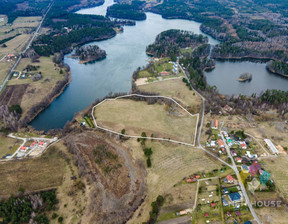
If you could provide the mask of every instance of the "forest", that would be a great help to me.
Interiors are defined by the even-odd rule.
[[[171,61],[176,61],[176,56],[179,56],[181,48],[191,47],[192,49],[202,44],[208,43],[208,38],[203,36],[204,35],[198,35],[188,31],[179,30],[175,30],[171,29],[163,32],[158,35],[157,35],[156,39],[154,43],[146,47],[146,51],[148,55],[152,55],[156,57],[164,57],[166,56],[171,57]]]
[[[80,61],[89,62],[100,60],[105,58],[106,56],[106,52],[98,47],[97,45],[89,45],[87,46],[77,47],[75,51],[75,55],[78,56],[79,56]]]
[[[132,20],[144,20],[146,19],[146,15],[142,10],[142,9],[144,2],[138,1],[132,1],[132,3],[130,4],[115,4],[109,7],[108,7],[106,16],[108,17],[112,17],[116,18]]]
[[[72,44],[83,44],[90,41],[107,39],[112,37],[116,35],[116,32],[111,28],[82,28],[84,29],[74,30],[65,35],[50,34],[41,36],[33,43],[33,47],[37,54],[41,56],[49,56],[57,52],[64,51],[67,53],[73,49],[71,48]]]
[[[2,219],[1,223],[5,224],[12,223],[14,224],[19,223],[29,223],[33,222],[44,224],[48,224],[49,220],[46,214],[47,211],[55,210],[56,209],[55,205],[59,202],[57,201],[56,196],[55,190],[49,191],[37,193],[25,196],[15,197],[11,196],[8,200],[2,201],[0,203],[0,216]],[[24,189],[20,188],[18,192],[23,193]],[[34,217],[32,217],[32,213],[36,213]]]
[[[285,75],[288,76],[288,64],[284,62],[280,61],[272,61],[267,64],[267,69],[272,72],[279,74]]]

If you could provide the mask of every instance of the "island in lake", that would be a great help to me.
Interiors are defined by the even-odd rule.
[[[237,80],[241,82],[250,81],[252,78],[252,74],[246,72],[246,73],[241,74]]]
[[[84,46],[78,47],[75,49],[75,54],[72,56],[77,57],[79,57],[79,63],[81,64],[85,64],[85,63],[97,61],[106,58],[106,51],[101,49],[96,45],[88,45]]]

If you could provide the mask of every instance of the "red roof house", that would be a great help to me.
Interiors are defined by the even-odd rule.
[[[213,207],[217,206],[215,205],[217,204],[212,202],[210,205]]]
[[[43,146],[45,143],[43,142],[39,142],[39,145]]]
[[[230,174],[226,176],[225,180],[229,183],[234,183],[234,179]]]
[[[256,161],[255,161],[252,163],[253,164],[249,166],[249,173],[253,176],[255,176],[260,169],[261,169],[261,165]]]
[[[224,148],[224,143],[220,138],[218,141],[218,146],[222,148],[223,146]]]
[[[20,150],[26,150],[26,147],[22,146],[21,146]]]

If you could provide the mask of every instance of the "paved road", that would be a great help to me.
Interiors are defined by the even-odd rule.
[[[227,144],[223,135],[222,131],[220,131],[220,134],[222,139],[224,143],[224,145],[229,157],[231,158],[232,162],[232,168],[236,174],[239,184],[240,187],[243,195],[250,210],[254,218],[257,222],[259,224],[261,223],[257,215],[254,210],[252,205],[248,196],[245,188],[240,178],[240,175],[234,160],[231,154],[230,148]]]
[[[38,34],[44,20],[47,14],[51,8],[54,2],[54,0],[52,0],[49,4],[45,13],[37,28],[29,42],[26,47],[22,52],[13,66],[7,76],[4,81],[0,87],[0,94],[5,87],[9,79],[9,78],[16,67],[22,58],[22,54],[27,52],[27,51],[30,47],[35,38]]]

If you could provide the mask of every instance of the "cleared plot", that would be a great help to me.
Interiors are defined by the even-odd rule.
[[[286,208],[286,206],[283,206],[279,208],[271,207],[265,207],[257,209],[255,209],[255,211],[260,220],[262,224],[267,224],[274,223],[281,224],[285,224],[287,223],[288,215]]]
[[[205,156],[205,152],[197,148],[188,147],[169,143],[168,142],[146,141],[146,146],[152,148],[153,153],[151,158],[152,162],[152,167],[147,169],[147,197],[141,208],[137,210],[133,218],[127,223],[141,223],[148,220],[149,214],[151,210],[151,202],[159,195],[166,195],[172,193],[177,196],[177,187],[173,186],[183,180],[183,178],[196,173],[209,172],[214,169],[218,168],[218,170],[221,166],[218,162],[210,160],[209,158]],[[133,157],[141,160],[145,159],[144,156],[143,150],[138,142],[134,138],[124,142],[131,150]],[[191,196],[191,204],[194,204],[195,190],[195,184],[188,184],[182,188],[179,189],[187,191],[186,186],[190,186],[191,188],[190,195],[183,195],[183,201],[186,202]],[[173,206],[177,204],[180,208],[182,200],[178,198]],[[167,203],[165,206],[169,206]]]
[[[0,135],[0,158],[8,154],[12,154],[11,155],[17,150],[17,148],[21,145],[22,141],[7,137]]]
[[[36,191],[49,188],[53,188],[59,186],[62,182],[64,172],[66,163],[59,153],[56,147],[52,148],[52,146],[44,155],[38,158],[26,160],[18,161],[11,161],[0,164],[1,181],[0,184],[0,195],[4,195],[17,194],[19,187],[24,188],[27,192],[32,191]]]
[[[32,35],[26,34],[22,34],[18,36],[9,41],[6,42],[7,47],[3,48],[2,46],[1,49],[1,53],[5,54],[12,53],[18,53],[22,52],[23,48],[25,47],[29,40],[31,36]]]
[[[12,67],[14,62],[7,62],[5,59],[7,58],[3,59],[0,63],[0,80],[1,86],[3,82],[6,77],[7,77],[8,73]],[[2,54],[0,59],[2,59],[3,55],[2,57]]]
[[[172,80],[167,80],[139,86],[138,89],[145,92],[157,93],[164,96],[172,97],[172,98],[180,101],[187,106],[194,108],[194,110],[199,112],[201,103],[201,98],[193,91],[188,89],[188,88],[182,80],[183,79],[174,79]]]
[[[38,26],[40,21],[41,21],[42,17],[18,17],[13,23],[12,28],[29,27],[36,27]]]
[[[159,104],[157,103],[149,105],[145,102],[136,101],[127,99],[118,99],[106,101],[95,108],[94,113],[96,119],[97,125],[121,133],[121,129],[125,129],[127,135],[140,136],[142,132],[146,132],[147,136],[153,135],[158,138],[170,138],[171,140],[175,140],[193,144],[196,124],[197,120],[197,116],[192,116],[177,105],[171,100],[171,106],[164,104]]]
[[[272,178],[274,181],[276,185],[276,189],[277,187],[280,191],[282,197],[287,198],[288,196],[288,169],[287,171],[288,164],[288,160],[286,156],[281,156],[276,158],[263,160],[265,169],[272,174]]]

